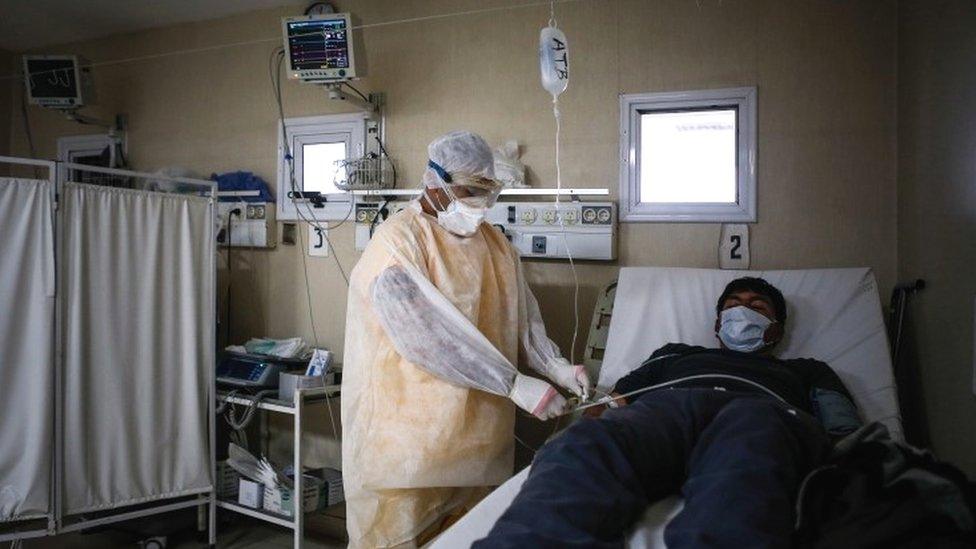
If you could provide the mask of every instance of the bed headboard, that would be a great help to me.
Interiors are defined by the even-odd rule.
[[[822,360],[834,368],[852,393],[865,421],[880,421],[887,425],[893,437],[901,440],[902,434],[896,388],[876,280],[870,269],[862,268],[765,271],[736,271],[705,269],[632,267],[621,269],[610,326],[606,352],[600,372],[598,385],[605,390],[612,387],[618,379],[639,365],[655,350],[670,341],[712,347],[718,346],[713,330],[716,300],[728,282],[741,276],[758,276],[764,278],[783,292],[787,302],[786,336],[777,349],[777,355],[783,358],[807,357]]]

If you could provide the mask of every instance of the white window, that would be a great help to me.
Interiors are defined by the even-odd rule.
[[[362,113],[284,119],[284,137],[279,127],[277,200],[279,220],[294,221],[313,218],[318,221],[340,220],[352,215],[353,197],[336,187],[336,181],[344,181],[344,171],[338,161],[361,156],[365,145],[365,119]],[[297,200],[289,197],[291,191],[320,193],[323,199],[318,206],[307,200]],[[283,142],[283,138],[287,140],[287,148]]]
[[[621,152],[620,187],[621,220],[627,222],[752,222],[756,220],[756,88],[736,88],[730,89],[622,95],[620,101],[620,142]]]
[[[125,167],[124,156],[125,142],[112,137],[107,134],[92,134],[88,135],[68,136],[58,138],[58,161],[109,168]],[[112,175],[78,169],[71,169],[67,175],[67,180],[76,182],[89,183],[112,186],[126,186],[127,178],[123,176]]]

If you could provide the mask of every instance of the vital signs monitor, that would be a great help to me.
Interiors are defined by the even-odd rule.
[[[288,78],[316,82],[338,82],[365,76],[361,65],[357,67],[355,42],[351,15],[347,13],[333,13],[318,15],[287,17],[282,19],[284,44],[288,65]]]

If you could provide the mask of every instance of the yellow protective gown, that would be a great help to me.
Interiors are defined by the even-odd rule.
[[[557,347],[546,337],[536,303],[522,276],[518,254],[500,232],[484,223],[472,237],[462,238],[449,233],[415,203],[381,224],[352,273],[348,301],[342,390],[343,474],[350,547],[383,547],[414,543],[419,535],[435,529],[447,516],[465,511],[488,491],[484,488],[502,483],[512,475],[515,408],[507,396],[519,356],[532,368],[543,373],[547,362],[560,356]],[[413,277],[441,306],[408,319],[414,302],[400,309],[382,305],[383,293],[406,278],[414,294]],[[420,366],[403,358],[404,353],[426,363]],[[469,372],[456,375],[450,367],[464,366]],[[421,334],[411,333],[417,325],[425,327]],[[391,279],[390,273],[409,274]]]

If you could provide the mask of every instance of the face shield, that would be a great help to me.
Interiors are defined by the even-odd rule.
[[[443,187],[448,194],[455,200],[471,208],[487,209],[494,205],[503,187],[494,180],[482,177],[470,177],[454,174],[452,178],[454,183]]]

